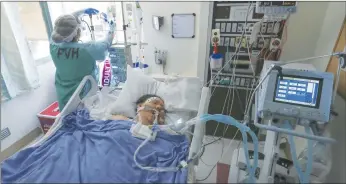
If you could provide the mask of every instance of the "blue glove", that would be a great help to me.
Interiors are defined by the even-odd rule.
[[[109,23],[111,33],[112,32],[114,32],[115,28],[115,21],[114,23],[112,19]]]
[[[100,16],[105,22],[108,22],[106,13],[101,13]]]
[[[84,13],[90,15],[94,15],[99,13],[100,12],[96,9],[92,8],[88,8],[84,10]]]

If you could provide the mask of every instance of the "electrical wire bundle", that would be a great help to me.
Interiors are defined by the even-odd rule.
[[[235,93],[237,93],[237,96],[239,100],[240,103],[241,101],[239,96],[239,92],[235,85],[236,84],[232,81],[235,81],[235,71],[238,61],[239,54],[238,56],[238,54],[240,50],[242,41],[245,37],[245,30],[244,28],[241,37],[234,53],[231,57],[213,78],[212,68],[211,71],[211,80],[206,84],[207,86],[210,82],[211,86],[215,78],[219,76],[223,68],[229,64],[229,66],[232,62],[233,66],[232,73],[231,82],[226,95],[225,103],[223,104],[222,113],[223,115],[225,112],[225,106],[227,102],[227,109],[229,109],[229,111],[225,113],[230,116],[233,108],[234,98]],[[204,154],[205,147],[214,143],[221,140],[222,146],[222,152],[220,157],[217,161],[216,163],[211,165],[204,162],[202,158],[202,154],[200,157],[201,162],[205,164],[207,166],[212,166],[212,168],[206,177],[202,179],[197,179],[197,181],[204,181],[208,179],[215,168],[218,162],[223,159],[230,149],[233,142],[233,141],[239,132],[239,128],[235,134],[232,138],[226,150],[226,152],[223,152],[224,148],[224,145],[222,139],[225,135],[230,125],[226,125],[223,132],[223,135],[217,139],[214,139],[214,141],[207,143],[202,145],[203,152]],[[247,39],[245,39],[248,52],[249,61],[253,72],[253,76],[255,79],[255,72],[252,65],[251,64],[251,58],[249,45]],[[248,6],[247,11],[245,22],[245,27],[247,27],[247,22],[249,14],[250,11],[254,9],[254,5],[251,9],[252,4],[251,2]],[[214,132],[213,137],[215,137],[217,130],[219,126],[219,122],[216,127]],[[249,102],[249,94],[247,89],[246,100],[246,102]],[[249,104],[250,103],[247,103],[244,110],[244,106],[245,105],[241,104],[241,108],[245,111],[245,110]],[[254,83],[250,84],[250,82],[248,87],[252,90]],[[214,88],[211,95],[212,97],[214,93],[216,88]],[[239,148],[241,141],[239,141],[237,147]],[[228,51],[228,46],[227,48],[227,53]],[[229,96],[232,94],[232,97]],[[231,101],[231,103],[228,102]]]

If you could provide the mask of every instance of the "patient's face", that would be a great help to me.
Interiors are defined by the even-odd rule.
[[[159,112],[157,122],[158,120],[158,124],[164,124],[165,120],[165,116],[164,101],[159,98],[155,98],[155,100],[151,100],[148,102],[143,103],[137,106],[139,107],[146,106],[154,109]],[[153,110],[143,110],[139,112],[138,113],[138,117],[139,115],[141,122],[142,120],[142,124],[148,125],[152,125],[154,123],[155,117],[155,111]]]

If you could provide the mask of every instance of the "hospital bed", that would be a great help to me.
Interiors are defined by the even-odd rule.
[[[82,81],[70,99],[65,107],[57,118],[55,122],[47,133],[39,140],[29,147],[34,147],[41,144],[51,137],[62,125],[62,119],[67,115],[75,111],[80,107],[83,106],[83,100],[94,95],[98,92],[98,87],[96,81],[90,76],[86,76]],[[197,154],[200,154],[200,149],[201,151],[203,137],[205,133],[205,123],[199,123],[194,126],[193,131],[193,135],[194,136],[190,137],[189,159],[193,157]],[[206,114],[208,110],[208,106],[210,98],[210,93],[209,88],[201,86],[202,90],[201,90],[199,106],[198,107],[198,112],[190,112],[192,118],[196,116]],[[195,171],[195,167],[197,163],[196,159],[188,164],[188,174],[187,183],[196,183]],[[81,94],[82,90],[86,85],[90,85],[90,89],[85,96],[81,99]],[[113,93],[115,98],[118,96],[119,92],[117,93]],[[118,90],[122,89],[117,89]]]

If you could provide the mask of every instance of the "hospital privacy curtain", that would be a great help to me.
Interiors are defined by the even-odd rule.
[[[4,80],[2,76],[2,73],[1,76],[1,101],[6,101],[10,99],[11,98],[9,94]]]
[[[23,30],[22,25],[20,21],[19,12],[16,2],[1,2],[1,87],[1,91],[2,99],[9,99],[36,88],[39,87],[39,77],[33,56],[29,47],[28,42],[22,30]]]

